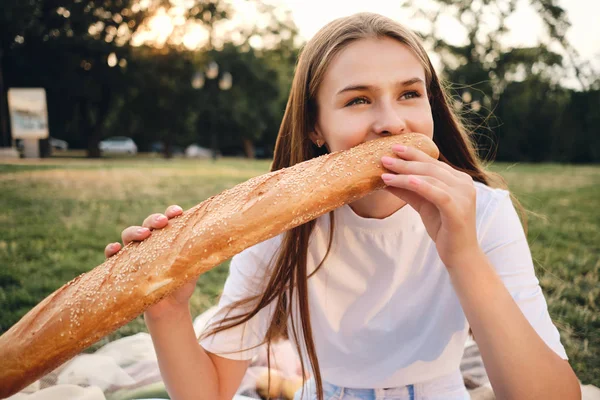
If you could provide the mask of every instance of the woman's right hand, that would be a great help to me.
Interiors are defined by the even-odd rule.
[[[153,214],[147,217],[143,222],[142,226],[131,226],[123,230],[121,236],[124,246],[133,241],[142,241],[148,238],[151,234],[151,230],[164,228],[168,224],[168,220],[182,214],[183,210],[180,206],[172,205],[167,208],[165,214]],[[145,312],[145,316],[156,319],[177,311],[186,310],[196,285],[196,279],[186,283],[171,294],[155,304],[147,308]],[[116,242],[107,245],[105,249],[105,255],[107,259],[117,253],[122,247],[120,243]]]

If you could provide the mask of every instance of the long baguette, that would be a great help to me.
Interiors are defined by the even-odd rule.
[[[379,158],[385,155],[393,156],[392,145],[398,143],[418,148],[436,158],[440,155],[432,140],[421,134],[411,133],[373,140],[348,150],[325,155],[290,167],[253,178],[202,202],[171,221],[165,229],[157,230],[145,241],[129,243],[118,253],[90,271],[75,278],[47,297],[0,337],[0,398],[4,398],[20,390],[68,360],[95,342],[133,319],[187,281],[193,279],[245,249],[313,219],[385,186],[379,175],[384,171]]]

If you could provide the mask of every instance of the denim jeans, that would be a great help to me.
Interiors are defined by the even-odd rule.
[[[323,383],[324,398],[328,400],[443,400],[469,400],[470,396],[464,385],[460,371],[430,381],[398,387],[381,389],[363,389],[349,388],[337,386],[327,382]],[[313,400],[317,399],[315,383],[313,379],[309,379],[304,386],[304,393],[301,398],[302,389],[296,392],[294,400]]]

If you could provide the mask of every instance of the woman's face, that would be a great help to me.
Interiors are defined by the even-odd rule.
[[[425,71],[418,59],[407,46],[391,38],[364,39],[353,42],[336,55],[328,67],[317,94],[318,116],[314,131],[310,136],[314,143],[319,139],[325,142],[330,152],[345,150],[367,141],[375,139],[381,136],[417,132],[433,138],[433,120],[425,83]]]

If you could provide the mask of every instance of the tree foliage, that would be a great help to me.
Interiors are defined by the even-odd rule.
[[[529,0],[530,4],[539,16],[547,33],[547,39],[532,47],[507,47],[504,40],[509,32],[506,21],[517,12],[517,0],[434,0],[435,7],[429,11],[419,8],[417,2],[406,2],[406,6],[414,10],[414,17],[426,18],[429,30],[420,33],[426,42],[440,57],[443,69],[442,74],[450,87],[457,107],[476,138],[481,157],[502,160],[582,162],[600,162],[600,148],[597,141],[598,125],[589,122],[597,120],[597,112],[589,106],[598,102],[598,77],[587,63],[582,62],[573,46],[565,37],[570,25],[566,12],[555,0]],[[450,18],[459,23],[467,34],[464,44],[449,43],[440,28],[443,18]],[[561,86],[572,68],[581,87],[581,92]],[[551,48],[563,49],[554,52]]]
[[[233,10],[224,0],[205,0],[189,2],[183,17],[187,23],[194,22],[208,31],[211,39],[202,48],[190,50],[181,42],[181,35],[188,25],[176,25],[166,42],[133,46],[135,34],[148,29],[148,21],[160,8],[169,12],[173,6],[169,0],[155,0],[146,2],[147,7],[141,7],[138,0],[29,0],[5,0],[0,6],[0,48],[4,57],[0,57],[6,92],[7,87],[41,87],[46,88],[51,135],[67,140],[75,147],[87,147],[89,156],[99,157],[98,142],[107,136],[124,135],[133,137],[144,151],[155,141],[164,142],[168,154],[173,145],[185,146],[191,143],[206,144],[210,130],[218,129],[221,145],[243,148],[245,142],[269,142],[273,138],[283,111],[282,100],[289,89],[288,77],[295,61],[297,30],[288,15],[279,16],[261,2],[256,2],[257,10],[262,13],[265,21],[260,28],[252,26],[237,29],[236,40],[220,37],[220,46],[216,46],[215,28],[232,18]],[[212,82],[198,92],[191,88],[190,79],[195,72],[203,69],[209,61],[216,61],[233,76],[233,88],[228,92],[219,92]],[[267,40],[264,49],[258,50],[249,45],[253,35]],[[277,59],[291,65],[282,65],[272,62]]]

